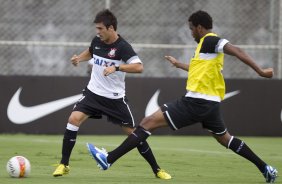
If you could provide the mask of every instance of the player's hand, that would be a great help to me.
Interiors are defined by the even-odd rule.
[[[267,78],[272,78],[274,74],[273,68],[265,68],[267,69],[262,69],[262,73],[261,71],[260,76]]]
[[[173,65],[171,66],[177,67],[177,64],[180,62],[178,61],[173,57],[171,56],[165,56],[165,60],[166,59]]]
[[[109,66],[111,67],[106,67],[103,72],[104,76],[107,76],[115,72],[116,70],[115,66]]]
[[[71,59],[72,64],[75,66],[77,66],[79,63],[79,57],[77,55],[73,55]]]

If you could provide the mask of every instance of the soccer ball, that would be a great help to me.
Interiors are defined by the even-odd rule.
[[[7,163],[6,168],[8,173],[11,177],[20,178],[27,177],[29,175],[31,168],[29,160],[22,156],[15,156],[11,158],[10,159]]]

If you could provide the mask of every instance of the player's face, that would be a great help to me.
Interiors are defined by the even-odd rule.
[[[191,32],[191,34],[194,39],[198,44],[200,40],[200,37],[199,32],[197,27],[192,24],[192,22],[189,22],[189,28]]]
[[[98,36],[100,37],[101,41],[106,42],[106,43],[110,40],[111,36],[111,28],[109,28],[107,29],[105,25],[102,23],[96,23],[96,31]]]

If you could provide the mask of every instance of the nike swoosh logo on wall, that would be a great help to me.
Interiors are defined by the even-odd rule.
[[[24,106],[21,104],[19,99],[22,88],[20,87],[13,96],[10,101],[8,105],[7,111],[7,115],[10,121],[16,124],[24,124],[29,123],[33,121],[48,115],[54,112],[64,108],[70,105],[75,103],[81,96],[81,94],[49,102],[29,107]]]
[[[159,88],[154,94],[149,101],[145,110],[145,115],[146,117],[152,114],[158,110],[160,108],[158,104],[158,99],[160,91]],[[224,100],[225,100],[234,96],[240,93],[240,91],[238,90],[236,91],[230,92],[225,94]],[[281,121],[282,119],[282,111],[281,113]]]
[[[240,93],[240,90],[235,91],[231,92],[225,94],[224,99],[225,100],[234,96]]]
[[[145,110],[145,115],[146,117],[152,114],[159,109],[158,100],[159,95],[160,91],[159,88],[154,94],[149,101]]]

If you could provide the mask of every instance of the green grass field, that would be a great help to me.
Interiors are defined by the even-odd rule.
[[[60,159],[62,136],[38,135],[26,135],[18,134],[12,135],[0,134],[1,147],[0,148],[0,184],[18,183],[25,184],[84,184],[144,184],[170,183],[201,184],[252,184],[265,183],[262,176],[254,165],[221,146],[212,137],[176,136],[151,136],[148,140],[154,152],[160,166],[172,175],[174,179],[166,181],[160,180],[154,177],[149,166],[143,159],[135,149],[120,159],[108,171],[102,171],[97,168],[95,161],[91,159],[85,146],[86,142],[91,142],[110,150],[116,147],[124,140],[125,136],[79,136],[70,161],[71,170],[70,174],[62,177],[55,178],[51,175],[55,168],[53,165],[57,163]],[[240,137],[264,160],[274,166],[280,171],[282,171],[282,138],[248,137]],[[22,155],[29,159],[32,167],[30,176],[24,179],[10,178],[6,171],[6,164],[11,156]],[[282,179],[278,178],[276,183],[282,183]]]

